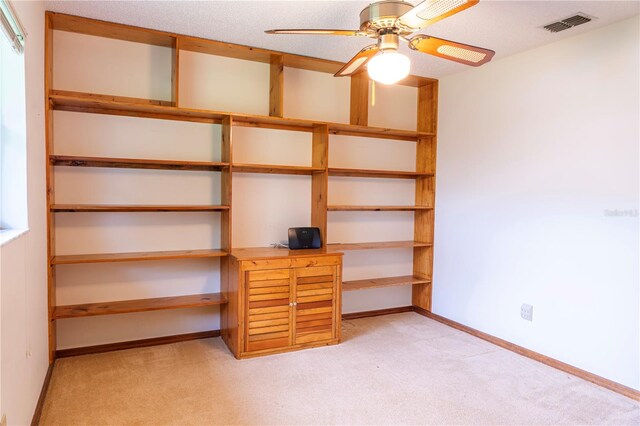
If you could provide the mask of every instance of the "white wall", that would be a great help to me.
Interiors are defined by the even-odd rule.
[[[27,126],[27,163],[28,177],[27,182],[30,232],[3,246],[0,253],[1,347],[0,363],[1,375],[0,412],[6,413],[8,424],[29,424],[42,386],[48,363],[46,272],[45,182],[44,113],[44,66],[43,62],[44,42],[44,6],[42,2],[12,2],[14,7],[28,34],[25,53]]]
[[[220,160],[220,126],[56,111],[54,115],[55,154],[213,161]],[[54,85],[56,89],[167,99],[170,86],[170,49],[55,31],[54,36]],[[219,216],[214,213],[64,213],[56,215],[56,253],[61,254],[219,248]],[[57,267],[57,304],[69,304],[219,291],[219,262],[215,259],[92,265],[67,265]],[[58,167],[55,172],[56,186],[55,200],[59,203],[203,204],[220,202],[220,173],[121,169],[73,168]],[[233,247],[265,246],[286,239],[288,227],[311,225],[311,176],[302,176],[235,173],[233,180]],[[180,52],[180,106],[255,114],[268,114],[269,65],[190,52]],[[215,329],[219,328],[218,308],[208,308],[58,320],[58,349]],[[349,79],[335,79],[329,74],[285,68],[285,116],[335,122],[349,122]],[[234,162],[311,166],[311,133],[237,127],[233,128]],[[341,167],[415,170],[415,142],[330,136],[330,167]],[[329,242],[356,242],[413,239],[413,212],[331,212],[329,218]],[[414,204],[414,182],[410,180],[335,178],[330,178],[330,204]],[[346,253],[344,275],[346,280],[412,274],[412,249]],[[416,88],[378,88],[378,104],[370,109],[371,125],[415,128],[417,96]],[[349,312],[410,305],[411,288],[397,287],[344,294],[344,312]]]
[[[434,312],[462,323],[636,389],[640,388],[639,353],[640,337],[639,330],[638,165],[639,145],[639,42],[638,17],[441,79],[436,210]],[[521,303],[534,304],[533,323],[521,319],[519,313]],[[629,211],[632,216],[610,217],[607,210]]]

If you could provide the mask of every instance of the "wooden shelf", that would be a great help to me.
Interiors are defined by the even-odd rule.
[[[345,205],[334,205],[326,207],[330,211],[408,211],[427,210],[431,210],[431,207],[423,206],[367,206]]]
[[[83,304],[59,306],[56,306],[53,315],[53,319],[60,319],[93,316],[118,314],[150,311],[172,309],[187,308],[218,305],[226,303],[226,299],[219,293],[203,294],[155,298]]]
[[[334,123],[268,116],[242,114],[159,105],[157,101],[78,92],[53,90],[49,97],[52,103],[53,108],[57,110],[141,117],[174,120],[214,123],[220,124],[225,117],[232,117],[234,125],[248,127],[267,128],[310,132],[320,126],[327,126],[330,134],[413,141],[426,137],[434,136],[434,133]]]
[[[249,173],[281,174],[304,175],[311,175],[315,173],[320,173],[325,172],[326,168],[316,167],[293,166],[273,165],[249,164],[242,164],[234,163],[232,166],[232,172]]]
[[[342,291],[349,291],[384,287],[397,286],[421,284],[427,284],[431,283],[431,279],[424,279],[414,276],[400,276],[396,277],[379,278],[351,281],[344,281],[342,284]]]
[[[329,127],[329,133],[334,135],[353,136],[389,139],[412,141],[414,141],[420,138],[434,136],[434,134],[429,132],[421,132],[406,130],[383,128],[336,123],[326,123]]]
[[[328,168],[329,176],[363,177],[380,178],[416,179],[414,178],[433,176],[433,174],[416,172],[402,171],[372,170],[342,168]]]
[[[158,205],[96,205],[74,204],[54,204],[50,206],[52,212],[194,212],[217,211],[229,210],[229,206],[217,205],[203,205],[199,206],[189,205],[166,205],[162,206]]]
[[[163,160],[134,159],[120,158],[92,157],[53,155],[49,157],[51,165],[59,166],[82,167],[124,168],[147,169],[178,170],[201,171],[220,171],[230,165],[228,163],[216,162],[203,162]]]
[[[422,247],[432,247],[431,243],[412,241],[391,241],[387,242],[379,242],[357,243],[341,243],[327,244],[327,250],[329,251],[336,252],[352,250],[361,250],[384,249],[409,248]]]
[[[226,256],[227,252],[215,249],[209,249],[205,250],[190,250],[168,251],[146,252],[113,253],[91,254],[54,256],[51,262],[53,264],[76,264],[95,263],[118,262],[145,261],[179,259],[209,258]]]

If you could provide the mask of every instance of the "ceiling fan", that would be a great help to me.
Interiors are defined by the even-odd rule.
[[[384,84],[393,84],[407,76],[410,69],[410,59],[398,51],[400,40],[407,42],[410,49],[472,66],[479,66],[491,60],[495,51],[421,34],[413,35],[416,31],[475,5],[480,0],[426,0],[414,6],[406,1],[386,0],[370,4],[360,12],[360,30],[308,29],[277,29],[264,31],[269,34],[298,34],[350,36],[367,37],[378,40],[376,44],[369,45],[360,51],[335,74],[336,77],[350,76],[359,72],[366,66],[371,79]]]

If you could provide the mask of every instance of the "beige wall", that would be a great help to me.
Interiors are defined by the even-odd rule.
[[[29,424],[40,392],[48,364],[46,269],[45,181],[44,106],[44,63],[44,6],[42,1],[12,3],[28,34],[25,52],[26,86],[27,150],[29,231],[1,248],[0,256],[1,346],[0,368],[1,374],[0,411],[6,415],[8,424]]]
[[[640,351],[638,206],[639,146],[639,26],[637,17],[497,61],[485,66],[441,79],[436,216],[434,312],[636,389],[640,388]],[[533,323],[520,319],[520,304],[533,304]],[[607,211],[627,211],[627,216],[610,216]]]
[[[220,159],[220,126],[64,112],[54,112],[55,153],[59,154],[214,161]],[[171,49],[55,31],[54,44],[54,87],[60,89],[163,99],[169,98]],[[57,254],[183,249],[219,247],[220,217],[212,213],[82,214],[57,214]],[[180,261],[58,266],[58,304],[66,304],[220,291],[218,260],[188,260]],[[56,168],[56,203],[132,203],[203,204],[220,202],[220,178],[218,173],[197,172]],[[239,174],[234,175],[233,243],[235,247],[265,246],[286,239],[288,227],[310,225],[310,176]],[[180,106],[259,114],[268,114],[269,65],[182,51],[180,77]],[[67,348],[220,328],[217,307],[58,321],[58,347]],[[335,79],[329,74],[285,68],[285,115],[292,117],[339,122],[349,122],[349,79]],[[298,165],[311,165],[311,133],[234,127],[234,158],[235,162]],[[415,170],[415,143],[364,138],[330,136],[330,166],[343,167]],[[413,239],[413,213],[401,212],[330,212],[329,217],[329,242],[347,242]],[[330,178],[328,202],[338,204],[414,204],[414,181],[408,180],[337,178]],[[412,274],[412,249],[352,252],[345,255],[344,278],[348,280]],[[417,96],[416,88],[378,86],[376,107],[370,107],[371,125],[415,129]],[[408,305],[411,300],[410,287],[398,287],[347,293],[344,297],[344,312]]]

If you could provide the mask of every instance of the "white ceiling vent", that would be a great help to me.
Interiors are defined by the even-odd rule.
[[[596,18],[592,16],[587,15],[583,13],[579,12],[570,16],[551,23],[543,26],[542,28],[550,32],[554,33],[558,32],[580,25],[584,24],[591,21]]]

